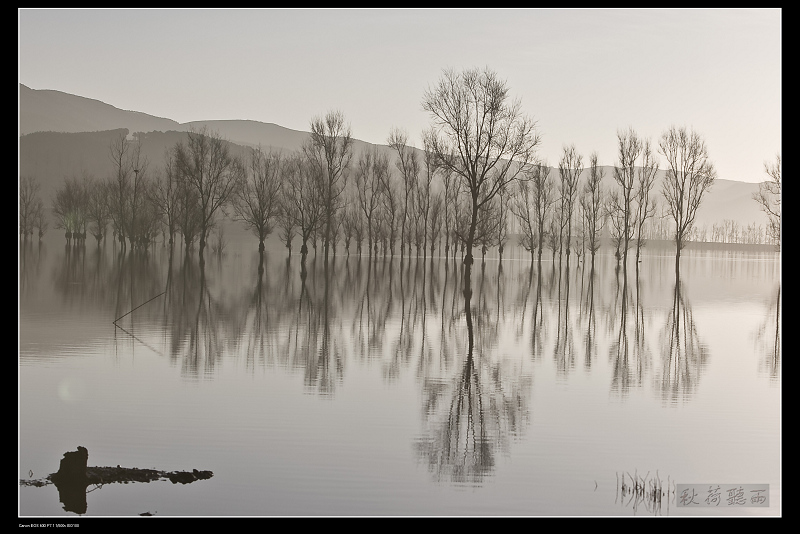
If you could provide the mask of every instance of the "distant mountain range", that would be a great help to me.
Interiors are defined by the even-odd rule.
[[[216,132],[234,145],[237,151],[249,146],[290,150],[299,149],[310,133],[290,129],[274,124],[248,120],[222,120],[182,123],[140,112],[123,110],[100,101],[53,90],[36,90],[19,83],[19,175],[34,175],[42,185],[42,196],[46,203],[65,177],[87,175],[103,177],[111,170],[108,154],[109,143],[123,131],[145,134],[140,139],[142,149],[153,167],[160,167],[166,150],[185,137],[186,132],[204,127]],[[734,181],[718,178],[698,211],[696,223],[709,225],[729,219],[745,226],[753,222],[766,226],[766,218],[752,197],[758,190],[758,184]],[[357,140],[354,145],[356,155],[373,144]],[[605,167],[605,181],[609,185],[613,178],[613,167]],[[394,155],[393,151],[385,145],[377,145],[378,150]],[[666,172],[660,170],[658,180],[662,180]]]

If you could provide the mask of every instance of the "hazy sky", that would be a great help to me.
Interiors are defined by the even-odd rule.
[[[766,180],[762,164],[781,151],[781,9],[281,9],[19,9],[19,82],[33,89],[52,89],[99,100],[117,107],[184,122],[221,119],[251,119],[307,132],[311,118],[335,109],[343,112],[356,139],[384,144],[392,127],[405,128],[414,146],[421,147],[421,132],[431,124],[421,105],[424,90],[438,81],[444,68],[489,67],[508,83],[511,96],[521,98],[523,111],[537,121],[542,137],[540,155],[555,167],[565,144],[574,144],[586,161],[595,150],[602,165],[616,164],[616,133],[629,126],[655,143],[669,125],[690,126],[704,136],[719,178],[755,182]]]

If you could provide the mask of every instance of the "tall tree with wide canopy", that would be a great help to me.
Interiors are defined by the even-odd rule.
[[[284,160],[280,153],[272,151],[266,152],[259,148],[250,150],[248,165],[241,177],[241,182],[235,193],[233,204],[236,217],[241,221],[252,231],[259,241],[258,250],[263,253],[265,247],[264,242],[273,230],[278,214],[281,182],[284,174]]]
[[[475,232],[478,221],[479,211],[497,195],[500,189],[514,181],[530,166],[540,141],[535,122],[522,112],[520,100],[511,100],[508,85],[494,72],[486,68],[465,70],[459,73],[448,68],[436,85],[425,92],[422,103],[423,109],[431,114],[432,124],[426,135],[429,148],[435,156],[437,167],[460,177],[471,199],[470,225],[466,239],[465,264],[473,264],[472,248],[475,242]]]
[[[345,124],[344,115],[339,111],[332,111],[323,116],[312,119],[310,126],[310,138],[302,149],[309,162],[317,168],[317,172],[322,178],[322,183],[324,203],[324,246],[326,263],[328,259],[332,228],[334,222],[334,217],[343,204],[343,194],[347,180],[349,167],[353,154],[353,140],[350,127]]]
[[[679,269],[680,253],[685,244],[691,230],[698,209],[705,194],[715,182],[716,174],[713,163],[709,161],[708,151],[704,140],[700,134],[685,127],[672,126],[662,134],[659,143],[659,151],[667,160],[667,171],[662,187],[663,195],[668,206],[670,216],[675,225],[674,232],[676,247],[676,273]]]
[[[218,135],[205,128],[198,131],[189,131],[186,145],[180,141],[175,148],[175,162],[181,177],[196,194],[199,205],[200,218],[199,237],[200,235],[199,252],[201,261],[203,261],[203,254],[210,231],[214,227],[216,214],[230,201],[240,183],[244,169],[242,163],[230,153],[229,144]]]

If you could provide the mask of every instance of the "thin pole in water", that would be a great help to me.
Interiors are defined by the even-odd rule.
[[[134,308],[125,314],[114,320],[112,323],[116,325],[117,321],[118,321],[131,313],[137,309],[143,306],[153,300],[157,298],[166,293],[166,291],[163,292],[153,297],[147,301]]]

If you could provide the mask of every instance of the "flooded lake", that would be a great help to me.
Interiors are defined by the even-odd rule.
[[[627,274],[617,267],[611,250],[601,249],[594,270],[573,256],[569,266],[544,254],[540,265],[514,246],[499,260],[494,250],[482,262],[479,250],[472,270],[470,307],[465,307],[461,258],[359,257],[341,250],[325,265],[322,252],[310,252],[305,268],[273,238],[261,259],[254,238],[233,238],[220,255],[208,248],[203,266],[178,243],[171,254],[160,243],[145,254],[87,241],[85,249],[68,248],[56,236],[19,248],[19,479],[41,479],[57,471],[64,452],[88,448],[88,465],[213,472],[212,478],[183,485],[165,481],[89,485],[83,511],[64,504],[55,485],[19,486],[19,515],[32,517],[133,516],[148,512],[158,516],[524,516],[781,515],[780,254],[684,249],[677,284],[674,249],[646,249],[638,269],[631,258]],[[768,506],[735,506],[706,500],[712,488],[768,484]],[[696,484],[698,506],[682,506],[678,485]]]

